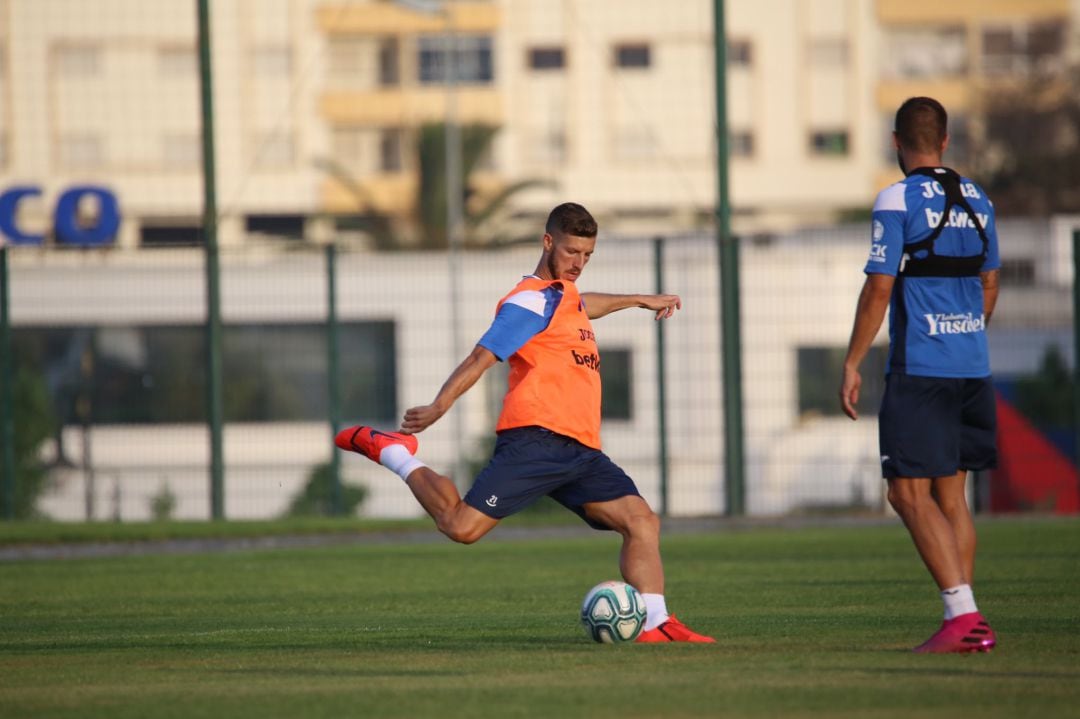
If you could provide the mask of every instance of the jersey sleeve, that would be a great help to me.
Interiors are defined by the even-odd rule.
[[[899,270],[904,244],[906,213],[906,185],[898,183],[883,190],[878,196],[872,212],[872,242],[870,252],[864,272],[868,274],[886,274],[895,276]]]
[[[545,330],[548,326],[561,298],[561,292],[550,287],[542,291],[536,290],[526,290],[513,294],[504,301],[490,327],[477,344],[491,351],[500,361],[504,361],[516,352],[537,334]]]

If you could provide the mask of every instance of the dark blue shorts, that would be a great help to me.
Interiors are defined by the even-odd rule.
[[[997,463],[996,436],[997,432],[995,392],[991,378],[937,378],[890,373],[886,378],[886,385],[879,417],[879,437],[883,477],[934,478],[954,475],[960,470],[976,471],[995,467]]]
[[[636,486],[627,474],[599,450],[588,447],[573,439],[539,427],[524,427],[502,431],[498,435],[492,459],[479,474],[464,499],[465,503],[491,518],[502,519],[520,511],[545,494],[577,514],[595,529],[611,529],[587,519],[583,507],[585,503],[611,501],[626,496],[640,496]]]

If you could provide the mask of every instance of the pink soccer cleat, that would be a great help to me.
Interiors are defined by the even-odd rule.
[[[996,637],[989,625],[980,613],[974,612],[954,617],[953,619],[944,621],[940,629],[924,643],[913,649],[914,653],[965,653],[988,652],[996,646]]]
[[[398,444],[403,445],[410,453],[415,455],[418,447],[418,442],[415,436],[394,432],[385,432],[366,426],[355,426],[343,430],[336,435],[335,440],[336,446],[344,450],[357,452],[379,464],[381,451],[389,445]]]
[[[641,632],[635,641],[641,643],[681,642],[704,643],[715,643],[714,638],[699,634],[691,630],[677,619],[674,615],[670,615],[667,621],[651,630]]]

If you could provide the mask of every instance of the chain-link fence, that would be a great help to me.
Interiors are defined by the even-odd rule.
[[[659,328],[646,312],[627,310],[596,322],[604,384],[604,444],[656,507],[674,515],[723,514],[726,502],[720,280],[714,228],[716,185],[713,2],[474,0],[435,2],[364,0],[101,0],[0,0],[0,236],[6,239],[8,330],[15,363],[2,379],[12,409],[13,496],[3,506],[62,519],[207,518],[213,513],[208,422],[203,127],[213,126],[221,272],[224,517],[238,519],[317,511],[415,517],[420,510],[401,480],[351,455],[332,463],[334,421],[395,426],[405,408],[428,401],[489,324],[497,300],[536,265],[543,218],[558,201],[581,201],[600,219],[601,241],[580,286],[588,292],[678,292],[684,310]],[[789,0],[789,24],[760,4],[729,3],[727,66],[733,220],[740,248],[742,375],[746,510],[753,515],[883,509],[875,413],[885,345],[868,356],[861,420],[841,417],[835,395],[868,245],[867,226],[837,220],[867,207],[891,170],[878,120],[892,108],[891,79],[859,45],[885,18],[906,28],[895,3],[884,16],[870,3],[829,0],[811,15]],[[992,509],[1068,508],[1076,493],[1075,344],[1071,239],[1076,217],[1000,220],[1004,290],[989,333],[1006,426],[1001,473],[980,479],[977,501]],[[506,378],[501,364],[421,438],[421,457],[465,486],[488,452]],[[200,64],[197,7],[208,8],[210,65]],[[199,87],[212,78],[214,112],[204,123]],[[341,371],[331,383],[332,345]],[[333,491],[338,468],[346,491]]]
[[[208,434],[205,419],[205,307],[201,255],[196,250],[173,250],[144,257],[81,252],[16,254],[11,284],[17,375],[44,392],[55,427],[41,447],[50,480],[38,508],[53,517],[145,519],[170,500],[174,517],[197,518],[209,516]],[[284,515],[332,455],[327,337],[328,272],[336,271],[341,413],[344,420],[394,427],[406,407],[429,402],[456,364],[450,314],[450,265],[446,252],[339,252],[331,265],[321,250],[265,248],[225,252],[222,263],[225,442],[225,514],[232,519]],[[836,390],[866,248],[862,225],[749,241],[742,249],[744,382],[748,513],[883,509],[875,415],[885,351],[877,345],[864,367],[863,417],[855,424],[839,413]],[[637,480],[650,502],[676,516],[724,512],[719,305],[715,241],[709,237],[638,239],[604,236],[580,286],[586,291],[679,293],[684,309],[660,329],[647,312],[629,309],[595,322],[602,359],[605,450]],[[1003,392],[1069,452],[1070,427],[1039,407],[1059,357],[1062,369],[1070,360],[1069,285],[1006,286],[991,331],[991,346]],[[421,435],[421,457],[447,473],[485,461],[505,386],[505,368],[499,365],[459,402],[461,442],[450,415]],[[536,265],[537,244],[495,251],[465,252],[460,264],[462,331],[457,346],[468,348],[487,330],[497,300]],[[342,467],[343,482],[369,490],[359,511],[368,516],[414,516],[420,510],[398,478],[350,454]]]

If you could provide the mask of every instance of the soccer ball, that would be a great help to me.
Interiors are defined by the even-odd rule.
[[[646,618],[646,608],[643,598],[635,588],[625,582],[617,581],[607,581],[597,585],[590,590],[584,599],[581,610],[581,622],[588,636],[596,642],[605,643],[616,643],[635,640],[643,628]]]

